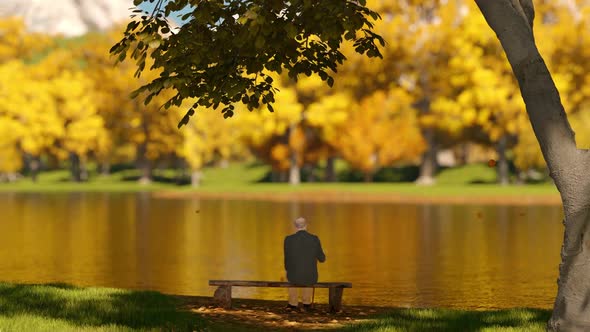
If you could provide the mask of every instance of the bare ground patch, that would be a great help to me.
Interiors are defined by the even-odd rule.
[[[341,328],[348,323],[359,322],[369,319],[373,315],[393,310],[391,307],[353,306],[344,305],[342,311],[338,313],[329,313],[327,304],[314,304],[311,312],[299,311],[291,311],[286,309],[287,301],[279,301],[244,299],[232,299],[233,308],[229,310],[217,307],[210,297],[194,296],[177,296],[183,301],[183,309],[192,311],[213,323],[218,323],[220,327],[226,326],[230,328],[240,329],[284,331],[311,330],[325,330]]]

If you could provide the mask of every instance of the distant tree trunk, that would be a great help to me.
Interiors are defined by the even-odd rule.
[[[329,156],[326,161],[325,176],[324,180],[327,182],[335,182],[336,180],[335,163],[335,159],[337,159],[333,156]]]
[[[364,181],[365,183],[369,183],[373,181],[373,177],[374,173],[373,171],[365,171],[364,174]]]
[[[288,171],[282,170],[279,173],[279,181],[277,181],[282,183],[287,182],[289,174]]]
[[[191,175],[191,186],[194,187],[199,187],[201,183],[202,179],[202,175],[203,175],[201,170],[192,170]]]
[[[271,182],[276,183],[281,181],[281,171],[273,168],[271,171]]]
[[[30,174],[33,182],[37,182],[40,168],[40,161],[38,156],[33,156],[27,153],[25,156],[25,160]]]
[[[71,152],[69,153],[70,161],[70,165],[71,177],[72,181],[77,182],[81,182],[82,180],[82,175],[80,159],[78,155],[79,154],[73,153],[75,152]]]
[[[497,182],[502,185],[509,185],[509,171],[508,162],[506,156],[507,136],[503,135],[498,142],[496,147],[497,149],[498,159],[496,167],[497,178]]]
[[[462,166],[467,164],[469,157],[469,144],[464,142],[459,145],[459,150],[456,156],[457,164]]]
[[[175,181],[177,185],[181,185],[184,181],[187,176],[187,166],[185,161],[181,158],[176,157],[176,166],[175,164],[176,172],[175,177],[176,177]]]
[[[311,164],[307,164],[304,168],[306,171],[307,176],[306,179],[307,182],[315,182],[316,180],[315,171],[315,167],[316,165]]]
[[[423,133],[427,146],[427,150],[423,153],[421,162],[420,167],[420,173],[418,179],[416,180],[416,184],[425,185],[432,185],[436,182],[434,177],[438,169],[437,155],[438,149],[437,143],[435,139],[434,129],[430,128],[424,128]]]
[[[504,49],[508,60],[517,79],[530,121],[551,175],[562,199],[564,216],[564,239],[561,251],[561,263],[559,269],[558,289],[551,318],[546,328],[551,331],[590,331],[590,227],[590,179],[587,174],[590,167],[590,151],[576,148],[575,137],[563,108],[558,91],[547,67],[536,46],[533,31],[534,8],[531,0],[475,0],[490,27],[494,30]]]
[[[289,179],[289,183],[292,185],[299,185],[301,181],[300,168],[298,162],[298,157],[296,152],[292,150],[291,155],[290,162]]]
[[[89,177],[88,169],[85,160],[81,160],[80,163],[80,177],[82,181],[87,181]]]
[[[229,161],[227,159],[223,158],[224,159],[221,159],[219,163],[219,167],[223,169],[227,169],[229,166]]]
[[[139,170],[141,174],[139,180],[139,184],[148,184],[152,182],[153,172],[153,166],[150,160],[146,157],[147,148],[145,143],[143,143],[138,145],[137,150],[137,161]]]
[[[109,176],[110,174],[110,167],[111,169],[110,161],[106,160],[100,163],[100,172],[101,176]]]

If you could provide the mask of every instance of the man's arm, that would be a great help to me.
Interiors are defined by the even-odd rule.
[[[317,258],[319,262],[324,262],[326,259],[326,257],[324,253],[322,248],[321,243],[318,237],[316,235],[318,251],[317,254]]]
[[[284,267],[287,272],[288,269],[288,250],[287,237],[285,237],[284,242]]]

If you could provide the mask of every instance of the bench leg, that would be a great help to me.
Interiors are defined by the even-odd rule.
[[[343,292],[343,288],[339,287],[333,287],[329,288],[329,306],[330,312],[337,312],[341,311],[342,296]]]
[[[219,286],[214,293],[214,300],[219,306],[224,308],[227,309],[231,309],[232,306],[231,301],[231,286]]]

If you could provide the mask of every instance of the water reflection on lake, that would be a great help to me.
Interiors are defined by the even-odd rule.
[[[208,279],[279,280],[283,275],[282,245],[284,236],[292,232],[291,220],[300,215],[309,218],[309,231],[320,236],[328,261],[319,267],[320,279],[324,281],[347,281],[353,283],[353,288],[344,292],[344,303],[422,307],[436,306],[474,308],[529,307],[551,307],[555,293],[563,226],[561,207],[547,206],[408,205],[360,203],[289,203],[258,201],[154,198],[150,193],[87,193],[41,194],[0,194],[0,280],[16,282],[64,282],[76,284],[159,290],[167,293],[211,296],[214,289],[208,286]],[[282,289],[236,288],[236,296],[285,300],[286,291]],[[327,302],[327,290],[317,290],[315,300]]]

